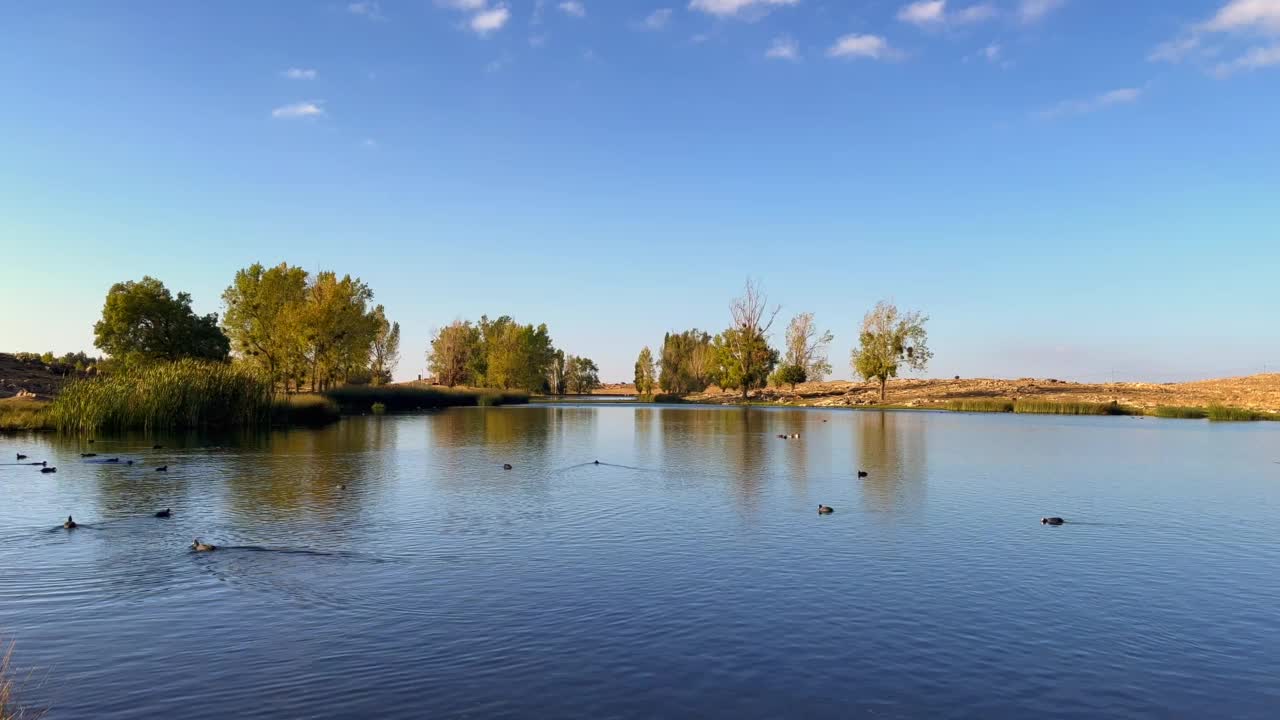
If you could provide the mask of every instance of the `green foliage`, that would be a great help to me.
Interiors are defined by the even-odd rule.
[[[479,324],[482,351],[485,359],[484,385],[504,389],[520,389],[530,392],[540,392],[547,388],[547,371],[556,353],[545,324],[536,326],[519,324],[507,315],[492,321],[483,315]]]
[[[654,360],[650,349],[647,345],[641,351],[635,364],[634,381],[637,393],[642,397],[652,395],[656,384],[655,377]]]
[[[567,392],[575,394],[589,394],[601,385],[598,375],[598,368],[595,362],[586,357],[567,356],[565,373]]]
[[[865,379],[879,381],[881,389],[881,403],[886,400],[886,386],[888,379],[897,377],[901,366],[914,370],[924,370],[933,353],[927,348],[927,333],[924,326],[928,318],[917,312],[900,313],[896,306],[881,300],[864,318],[858,346],[852,351],[851,364],[855,372]]]
[[[482,383],[487,366],[482,347],[480,329],[469,322],[456,321],[437,331],[431,341],[427,357],[428,369],[438,382],[449,387],[460,385],[477,385]]]
[[[770,347],[762,335],[741,329],[729,329],[716,336],[713,342],[714,356],[718,366],[719,385],[726,390],[741,390],[745,400],[750,390],[764,388],[779,359],[778,352]]]
[[[386,413],[386,407],[385,403],[379,402],[374,402],[371,407],[371,412],[375,415],[382,415]]]
[[[276,395],[271,406],[271,424],[277,426],[305,426],[318,427],[338,421],[340,417],[340,408],[336,403],[320,395],[313,394]]]
[[[490,406],[528,403],[528,394],[516,391],[468,390],[419,385],[388,385],[384,386],[346,386],[335,388],[324,393],[325,397],[337,403],[344,414],[362,414],[375,403],[381,403],[387,411],[398,412],[460,406]]]
[[[394,369],[399,365],[400,355],[400,327],[398,322],[391,322],[387,319],[383,306],[379,305],[374,309],[372,321],[375,329],[374,338],[371,346],[370,371],[372,384],[381,385],[391,383]]]
[[[1280,414],[1270,413],[1243,408],[1218,405],[1210,405],[1206,410],[1206,415],[1210,421],[1255,421],[1280,420]]]
[[[695,329],[677,333],[667,333],[664,337],[660,360],[659,387],[667,393],[682,394],[703,391],[712,382],[716,367],[715,354],[711,346],[711,337],[708,333]]]
[[[1014,401],[1001,399],[963,399],[950,401],[946,404],[946,408],[953,411],[983,413],[1014,413],[1015,406]]]
[[[305,304],[308,273],[301,268],[289,266],[286,262],[269,269],[257,263],[237,272],[232,284],[223,293],[222,298],[227,310],[223,318],[223,327],[231,341],[233,349],[241,360],[259,368],[275,383],[286,382],[289,377],[304,374],[305,361],[303,355],[302,309]]]
[[[14,432],[27,431],[41,431],[53,429],[48,412],[48,403],[31,399],[14,397],[0,400],[0,431]]]
[[[778,367],[776,371],[770,376],[770,382],[776,386],[790,385],[793,393],[797,384],[806,382],[807,375],[804,366],[793,364],[785,364]]]
[[[1207,410],[1203,408],[1180,406],[1159,406],[1155,408],[1154,416],[1164,418],[1193,419],[1205,419],[1208,415]]]
[[[1082,415],[1143,415],[1141,410],[1122,405],[1118,403],[1064,402],[1041,400],[1017,400],[1014,405],[1014,412],[1025,414]]]
[[[85,433],[121,430],[158,431],[191,428],[220,427],[252,427],[268,422],[272,401],[272,388],[268,378],[247,366],[185,359],[179,361],[130,366],[120,371],[90,379],[77,380],[68,384],[53,402],[49,410],[51,424],[62,432]]]
[[[109,354],[128,363],[170,361],[186,358],[226,361],[230,348],[228,339],[219,328],[216,313],[198,317],[192,310],[190,294],[179,292],[176,297],[157,279],[148,276],[139,281],[129,281],[113,285],[107,294],[100,321],[94,325],[95,345]]]

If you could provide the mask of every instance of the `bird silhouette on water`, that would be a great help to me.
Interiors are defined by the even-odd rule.
[[[48,474],[57,472],[57,467],[41,467],[41,473]]]
[[[25,460],[28,456],[17,452],[16,457],[18,461]]]
[[[1052,525],[1056,526],[1065,524],[1066,521],[1060,517],[1041,517],[1041,523],[1047,525]]]
[[[168,468],[167,464],[164,466],[160,466],[156,468],[155,469],[156,472],[167,472]]]
[[[514,469],[512,465],[508,463],[504,463],[503,468],[505,470],[509,470]]]
[[[217,546],[203,543],[196,537],[191,545],[191,549],[196,552],[209,552],[217,550]]]
[[[821,515],[830,514],[834,512],[834,508],[821,504],[819,504],[817,513]]]
[[[159,511],[155,513],[154,517],[159,518],[171,518],[171,509],[167,508],[166,509]]]
[[[69,515],[66,520],[63,524],[63,528],[68,529],[74,529],[78,527],[78,524],[73,520],[72,516]]]
[[[84,458],[88,458],[95,457],[98,455],[95,453],[81,453],[80,457]]]
[[[865,471],[859,470],[857,473],[857,477],[862,478],[868,477],[869,473]]]

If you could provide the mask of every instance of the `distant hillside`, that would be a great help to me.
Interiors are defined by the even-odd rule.
[[[58,392],[70,378],[54,372],[41,361],[22,361],[7,353],[0,353],[0,399],[11,397],[25,393],[30,393],[41,399],[49,399]]]

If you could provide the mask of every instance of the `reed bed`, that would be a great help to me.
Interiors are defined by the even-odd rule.
[[[1280,414],[1270,413],[1243,408],[1218,405],[1210,405],[1206,410],[1206,414],[1209,420],[1214,421],[1244,422],[1251,421],[1273,421],[1280,420]]]
[[[1060,402],[1041,400],[1019,400],[1014,403],[1014,412],[1021,414],[1084,415],[1143,415],[1140,409],[1128,407],[1115,402],[1107,403],[1073,402]]]
[[[1187,419],[1203,419],[1208,417],[1208,412],[1205,408],[1181,406],[1157,406],[1153,412],[1154,416],[1162,418]]]
[[[1005,399],[962,399],[950,401],[945,405],[948,410],[959,412],[986,413],[1014,413],[1015,405],[1014,401]]]
[[[340,409],[336,402],[317,394],[295,394],[284,396],[278,396],[273,400],[271,408],[271,425],[276,426],[301,426],[318,427],[340,420]]]
[[[238,365],[192,360],[180,361],[126,369],[99,377],[74,381],[66,386],[49,408],[51,424],[60,432],[75,433],[127,430],[158,431],[195,428],[252,427],[266,424],[270,420],[273,394],[270,381],[254,371]]]
[[[528,403],[529,397],[526,392],[479,389],[446,388],[437,386],[405,385],[368,386],[342,386],[326,392],[323,396],[337,403],[343,414],[362,414],[372,412],[374,403],[383,405],[384,412],[400,412],[427,409],[466,406],[493,406]]]

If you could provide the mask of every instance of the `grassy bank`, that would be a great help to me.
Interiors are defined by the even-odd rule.
[[[945,406],[947,410],[962,412],[980,412],[1063,415],[1091,415],[1095,416],[1118,415],[1143,415],[1142,410],[1121,405],[1117,403],[1061,402],[1039,400],[975,399],[950,401]]]
[[[324,392],[324,397],[336,403],[343,414],[363,414],[371,412],[374,404],[382,404],[384,412],[401,412],[426,409],[471,406],[494,406],[529,403],[529,396],[526,392],[480,389],[447,388],[439,386],[413,385],[388,385],[384,386],[347,386]]]
[[[0,400],[0,431],[16,432],[29,431],[48,431],[53,429],[49,419],[49,402],[15,397]]]

